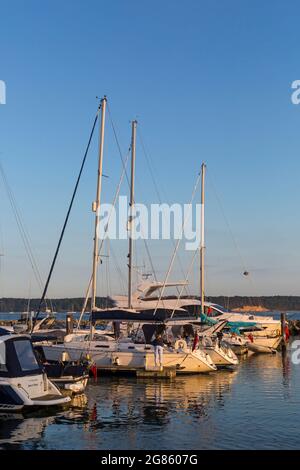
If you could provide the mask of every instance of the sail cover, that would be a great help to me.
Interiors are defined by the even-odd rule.
[[[188,312],[183,309],[178,309],[174,311],[173,309],[166,309],[160,308],[156,309],[152,309],[140,311],[129,310],[123,309],[112,309],[92,311],[91,318],[92,323],[103,320],[104,321],[127,321],[134,322],[132,321],[141,322],[164,322],[173,319],[190,319]]]

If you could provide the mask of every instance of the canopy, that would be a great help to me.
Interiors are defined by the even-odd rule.
[[[8,330],[4,328],[0,327],[0,336],[5,336],[10,334],[12,333]]]
[[[256,326],[256,323],[254,322],[234,321],[227,321],[227,325],[226,326],[233,330],[237,330],[242,327],[249,327]],[[220,322],[220,320],[209,317],[207,315],[203,314],[200,315],[201,321],[210,325],[215,325]]]
[[[0,361],[0,377],[21,377],[31,375],[42,374],[42,369],[35,356],[30,338],[24,335],[16,336],[11,334],[11,338],[7,337],[5,341],[1,342]]]
[[[97,321],[111,321],[146,322],[164,322],[170,320],[175,320],[177,319],[191,321],[191,316],[183,309],[178,309],[174,311],[173,309],[167,309],[160,308],[156,309],[152,309],[140,311],[121,309],[113,309],[101,310],[93,311],[91,315],[91,320],[93,324]]]

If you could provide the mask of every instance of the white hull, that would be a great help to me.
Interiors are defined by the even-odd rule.
[[[82,394],[85,390],[88,382],[88,375],[87,377],[77,378],[70,377],[69,379],[66,377],[56,378],[52,378],[52,382],[59,388],[64,396],[73,396],[78,394]]]
[[[43,345],[44,354],[47,360],[52,361],[60,360],[61,354],[66,350],[71,360],[76,361],[88,354],[99,370],[119,370],[128,371],[150,368],[155,366],[154,351],[152,346],[148,345],[129,345],[125,351],[124,348],[119,349],[109,344],[114,342],[106,342],[105,346],[101,343],[88,347],[89,342],[85,345],[80,342],[72,344],[68,343],[65,345]],[[203,352],[199,350],[193,352],[189,351],[170,351],[165,348],[163,355],[163,367],[176,367],[178,373],[198,373],[209,372],[217,370],[211,358]]]
[[[216,345],[211,347],[206,347],[205,350],[209,355],[214,363],[217,367],[231,366],[236,365],[240,362],[239,361],[237,357],[232,350],[228,348],[225,349],[221,347],[221,348]]]
[[[51,382],[43,371],[35,356],[30,337],[26,335],[20,335],[6,334],[0,336],[0,411],[4,412],[20,411],[25,408],[40,407],[45,407],[62,405],[70,401],[70,397],[63,397],[58,388]]]
[[[154,309],[158,307],[169,309],[180,308],[184,309],[188,306],[200,309],[201,304],[200,300],[193,298],[159,298],[160,289],[165,285],[163,283],[146,282],[139,286],[137,291],[133,294],[132,305],[134,309],[139,310],[150,308]],[[212,312],[212,319],[220,321],[225,320],[229,322],[237,322],[254,323],[263,328],[265,334],[273,336],[280,336],[281,332],[281,324],[280,320],[276,320],[271,316],[257,315],[250,313],[234,312],[226,310],[222,306],[208,302],[204,302],[205,309],[210,308]],[[128,305],[128,300],[126,296],[114,296],[113,299],[117,307],[124,308]],[[182,282],[168,283],[167,287],[181,286],[187,284]],[[158,296],[157,298],[150,297],[154,294]]]
[[[276,351],[281,342],[281,337],[270,337],[256,336],[258,337],[254,337],[253,343],[249,341],[247,345],[248,349],[253,352],[256,353],[272,353]]]
[[[224,342],[227,343],[227,344],[235,354],[237,356],[242,356],[248,353],[248,346],[246,343],[245,345],[239,344],[231,344],[225,340]]]
[[[35,376],[28,376],[20,378],[10,379],[0,379],[0,395],[1,397],[1,392],[10,395],[11,399],[4,402],[0,401],[0,411],[20,411],[25,408],[40,407],[46,407],[62,405],[70,401],[70,397],[63,397],[62,395],[55,385],[48,379],[42,375],[37,375]]]

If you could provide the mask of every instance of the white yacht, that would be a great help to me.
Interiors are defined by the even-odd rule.
[[[48,379],[41,366],[38,362],[34,353],[32,344],[28,335],[16,335],[12,334],[2,329],[0,332],[0,411],[20,411],[27,408],[56,406],[65,404],[70,401],[70,397],[63,397],[58,388]]]
[[[150,344],[139,343],[135,343],[128,338],[117,341],[110,336],[95,333],[92,340],[89,335],[83,335],[73,334],[66,337],[64,343],[55,345],[51,344],[43,344],[44,353],[49,361],[58,361],[63,352],[67,352],[71,360],[77,360],[86,355],[90,356],[91,360],[96,364],[97,369],[113,371],[135,371],[141,369],[153,369],[155,365],[154,347]],[[165,345],[163,355],[163,367],[174,367],[178,373],[182,374],[187,373],[202,373],[215,371],[217,369],[209,355],[199,349],[192,351],[192,349],[184,345],[178,345],[178,348],[170,348]]]
[[[213,341],[208,336],[204,336],[202,341],[203,347],[206,353],[208,353],[215,365],[218,367],[237,366],[239,362],[238,358],[235,353],[229,345],[223,342],[217,340]]]
[[[238,327],[243,327],[243,335],[247,338],[247,332],[246,327],[253,328],[249,334],[249,341],[256,350],[256,352],[270,352],[277,348],[281,340],[281,322],[270,317],[265,317],[256,315],[231,312],[216,304],[205,302],[205,287],[204,282],[205,278],[204,274],[205,266],[204,258],[205,250],[204,235],[205,231],[204,227],[205,221],[204,215],[205,197],[205,181],[206,165],[202,162],[201,171],[201,237],[199,249],[200,253],[200,287],[199,298],[188,296],[183,296],[184,289],[188,284],[187,280],[179,282],[168,282],[169,270],[164,282],[146,282],[139,286],[136,292],[132,294],[130,285],[128,297],[124,296],[115,296],[113,299],[117,308],[123,308],[128,305],[137,311],[147,309],[156,309],[160,308],[170,310],[174,313],[175,309],[183,309],[189,313],[193,318],[200,318],[208,324],[212,325],[221,321],[227,321],[229,327],[237,330]],[[177,291],[176,295],[167,296],[165,293],[166,288],[175,287]]]
[[[88,334],[71,334],[66,336],[63,343],[52,344],[46,341],[41,343],[45,357],[49,361],[58,361],[64,352],[68,354],[71,360],[75,361],[81,359],[85,356],[89,356],[90,360],[100,369],[126,371],[151,368],[155,366],[154,348],[151,342],[157,328],[161,327],[166,312],[159,310],[153,318],[153,310],[139,313],[127,310],[121,311],[117,309],[93,312],[91,321],[94,326],[97,320],[130,323],[134,324],[133,330],[140,328],[143,333],[142,339],[136,334],[131,337],[125,336],[117,339],[112,335],[94,329]],[[216,367],[211,358],[206,352],[198,348],[194,349],[184,341],[178,341],[173,344],[164,345],[163,360],[163,367],[175,367],[178,373],[199,373],[215,371]],[[139,318],[138,327],[136,322]]]
[[[158,329],[163,329],[166,338],[168,339],[164,348],[163,363],[164,367],[176,367],[178,373],[205,372],[216,370],[216,366],[233,366],[238,364],[238,359],[231,349],[218,341],[216,335],[218,331],[224,328],[227,322],[221,322],[201,332],[199,326],[199,321],[192,325],[192,321],[185,310],[175,310],[173,319],[168,317],[171,313],[162,308],[154,312],[152,309],[140,312],[117,309],[93,312],[91,320],[94,326],[97,321],[116,322],[131,326],[130,338],[124,330],[124,335],[117,339],[106,331],[93,330],[92,334],[74,334],[66,336],[63,343],[52,344],[45,341],[39,346],[43,348],[43,353],[48,361],[57,361],[65,351],[72,360],[77,360],[88,354],[99,369],[120,370],[130,370],[150,367],[154,367],[154,348],[151,343]],[[199,340],[195,343],[195,333],[197,333]]]
[[[231,311],[217,304],[204,301],[204,312],[208,320],[212,323],[225,320],[233,326],[238,324],[240,328],[240,332],[247,343],[252,344],[251,348],[257,352],[269,352],[277,349],[281,341],[281,321],[275,319],[271,316],[261,316],[250,313],[248,314]],[[186,310],[194,319],[200,318],[201,312],[201,301],[195,297],[185,296],[180,297],[173,295],[165,295],[162,297],[159,295],[162,289],[174,287],[179,289],[188,284],[184,281],[179,281],[165,284],[162,282],[146,282],[141,284],[132,296],[132,307],[138,311],[147,308],[164,308],[169,310],[180,309]],[[112,298],[117,308],[121,308],[128,304],[127,296],[115,296]]]
[[[91,335],[76,333],[65,337],[62,343],[50,344],[46,341],[42,342],[44,354],[47,360],[59,360],[64,350],[68,353],[71,360],[81,359],[84,354],[88,354],[99,369],[135,370],[154,366],[154,348],[147,340],[141,345],[127,338],[123,341],[112,340],[110,336],[106,335],[97,336],[96,332],[92,330]],[[95,225],[92,275],[87,293],[86,301],[91,291],[91,305],[92,315],[106,315],[111,316],[111,309],[102,310],[96,308],[97,269],[100,258],[100,246],[98,236],[99,213],[101,198],[104,134],[106,105],[107,100],[105,96],[101,101],[101,121],[99,147],[98,172],[96,198],[92,206],[95,213]],[[180,372],[207,372],[217,370],[209,355],[199,349],[194,351],[187,347],[169,348],[166,345],[163,356],[163,367],[175,367]],[[123,321],[130,321],[130,315],[142,322],[141,314],[133,309],[131,304],[133,243],[132,231],[133,227],[131,216],[128,221],[129,239],[128,272],[128,297],[126,310],[117,308],[115,314],[120,317],[123,313],[126,317]],[[134,204],[134,180],[136,133],[137,121],[132,121],[131,150],[131,166],[130,207],[132,211]],[[149,315],[152,323],[157,320],[153,318],[153,308]],[[113,316],[106,321],[114,320]],[[181,313],[186,314],[185,309]]]
[[[87,292],[82,314],[85,310],[88,298],[91,293],[91,304],[92,316],[99,314],[99,319],[103,321],[111,321],[115,320],[127,323],[136,322],[142,326],[148,322],[165,321],[156,314],[169,315],[177,321],[178,317],[188,317],[189,314],[179,295],[170,306],[166,306],[164,298],[158,305],[156,300],[153,304],[142,302],[139,307],[132,293],[133,247],[133,218],[130,214],[128,221],[129,242],[128,265],[128,295],[121,304],[117,303],[114,309],[98,309],[96,305],[97,275],[97,269],[100,258],[101,247],[98,237],[99,211],[101,204],[102,172],[106,101],[106,96],[101,101],[101,122],[99,146],[98,173],[96,198],[92,206],[95,213],[95,224],[92,274]],[[134,342],[129,338],[119,341],[113,341],[110,336],[102,335],[97,337],[97,333],[89,335],[78,332],[75,334],[69,335],[55,345],[44,340],[43,350],[47,360],[59,360],[62,353],[66,350],[72,360],[78,360],[85,354],[89,354],[99,369],[104,368],[109,369],[130,370],[151,367],[154,363],[153,347],[149,338],[141,343]],[[196,372],[206,372],[217,369],[206,349],[200,348],[192,348],[188,345],[175,343],[172,348],[166,346],[164,353],[164,366],[175,366],[179,372],[185,373]],[[130,205],[131,215],[135,203],[134,192],[134,184],[136,133],[137,121],[132,121],[131,150],[131,166]],[[224,365],[230,364],[235,365],[238,361],[235,354],[220,346],[211,348],[210,352],[218,359],[220,365],[223,360]],[[204,179],[204,171],[205,165],[202,165],[202,176]],[[165,288],[167,281],[159,286]],[[182,306],[177,304],[182,302]],[[148,316],[148,320],[144,318]]]
[[[141,310],[147,308],[165,308],[170,310],[175,308],[182,308],[186,310],[195,317],[200,316],[201,300],[190,296],[182,296],[179,298],[174,295],[160,297],[159,292],[163,289],[174,287],[178,289],[189,284],[185,281],[178,281],[164,284],[163,282],[144,282],[139,285],[137,289],[132,295],[132,307],[137,310]],[[270,316],[262,316],[231,311],[220,305],[205,301],[204,304],[205,313],[209,312],[209,317],[219,320],[225,320],[229,322],[239,322],[254,323],[264,328],[267,333],[280,334],[281,328],[280,320],[276,320]],[[127,306],[128,302],[127,296],[117,295],[112,297],[116,307],[123,308]]]

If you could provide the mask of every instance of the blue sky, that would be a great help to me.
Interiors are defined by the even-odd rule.
[[[300,7],[298,2],[242,0],[129,1],[8,1],[2,0],[0,15],[0,77],[7,85],[7,105],[0,105],[0,157],[31,237],[33,250],[44,278],[47,273],[70,197],[97,105],[96,96],[107,94],[123,152],[128,148],[130,137],[130,120],[136,117],[156,174],[157,183],[170,202],[189,202],[191,191],[202,161],[207,163],[207,205],[206,209],[207,295],[228,295],[299,294],[300,263],[299,242],[300,223],[298,215],[300,162],[299,153],[300,106],[291,104],[291,83],[300,77],[298,45],[300,37],[298,22]],[[91,203],[94,198],[97,160],[97,139],[94,141],[50,289],[50,296],[83,296],[90,271],[93,222]],[[31,295],[39,295],[2,183],[0,187],[1,262],[0,296],[27,296],[31,284]],[[108,122],[104,170],[110,177],[104,181],[103,198],[110,202],[121,171],[119,154]],[[136,199],[142,202],[158,202],[144,156],[139,146],[137,152],[137,184]],[[158,277],[163,278],[172,252],[172,244],[153,242],[150,246]],[[122,270],[126,265],[126,244],[121,242],[113,246]],[[115,293],[122,290],[115,268],[111,267],[111,288]],[[215,194],[221,201],[235,242],[232,238]],[[106,293],[105,276],[100,275],[99,293]],[[140,246],[137,265],[147,259]],[[181,253],[182,263],[187,267],[190,254]],[[183,278],[177,266],[171,278]],[[247,279],[241,275],[245,265],[251,274]],[[197,274],[195,270],[192,281],[196,292]]]

